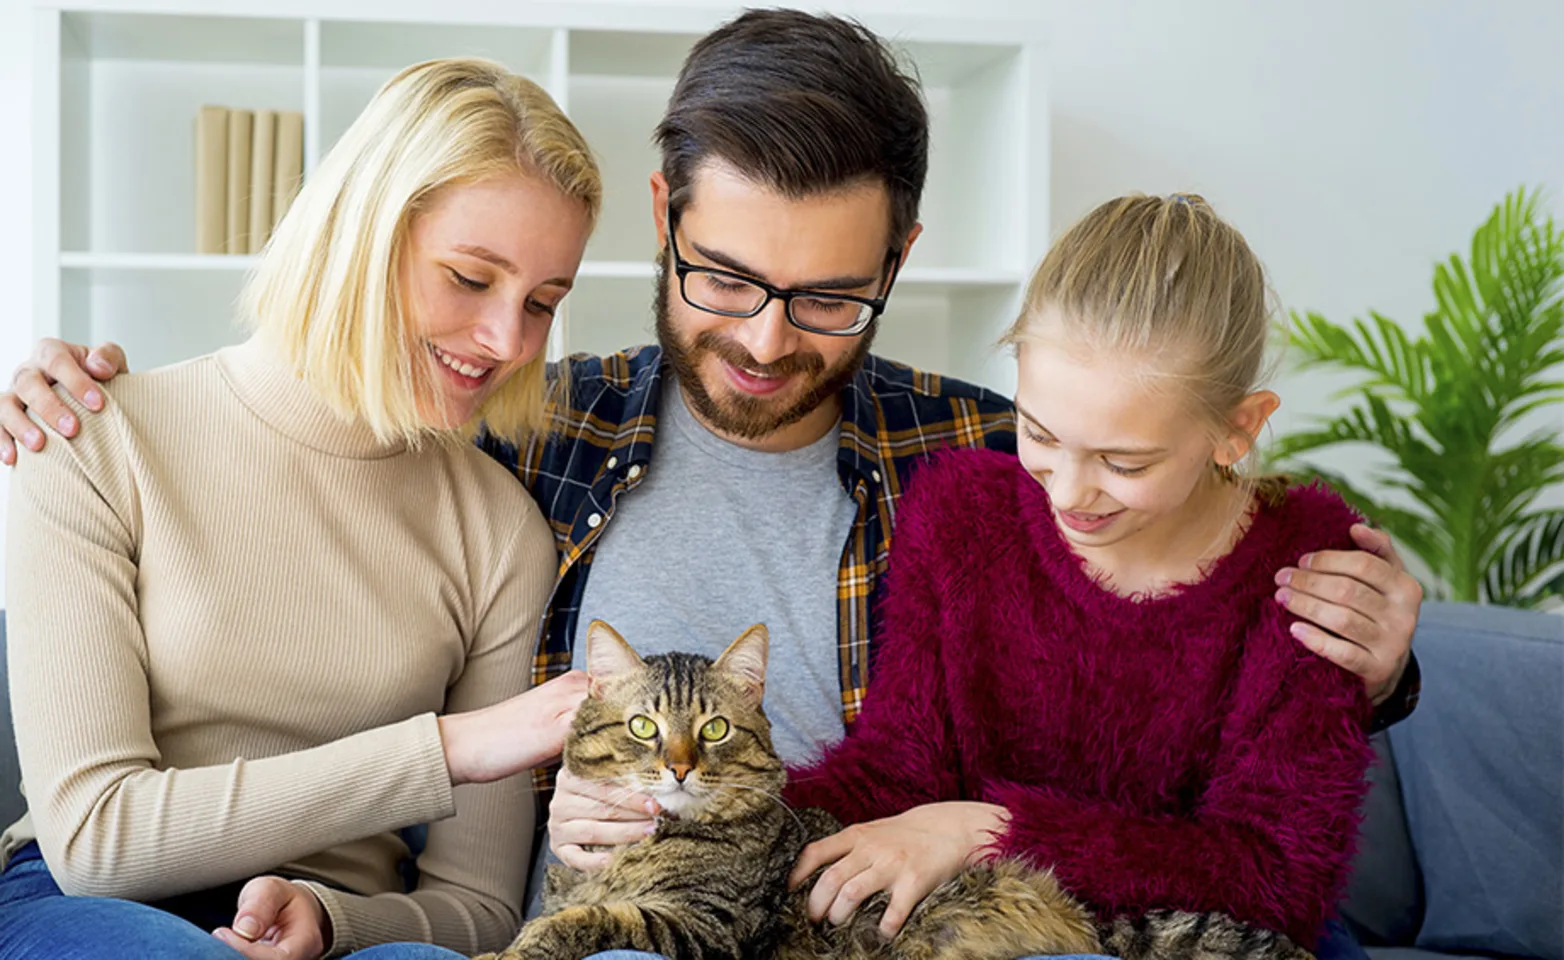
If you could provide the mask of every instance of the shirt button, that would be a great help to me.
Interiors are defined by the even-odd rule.
[[[882,479],[881,474],[878,470],[872,470],[871,473],[872,478],[876,483],[880,483]]]
[[[631,466],[628,471],[628,477],[632,480],[636,479],[642,474],[642,467],[637,464]]]
[[[617,457],[612,456],[607,459],[607,469],[612,470],[616,468],[618,464]]]
[[[600,513],[592,513],[587,519],[587,524],[589,528],[596,529],[602,524],[603,519]]]

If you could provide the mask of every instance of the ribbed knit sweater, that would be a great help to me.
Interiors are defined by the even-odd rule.
[[[6,591],[12,700],[29,813],[0,840],[0,856],[35,838],[65,892],[150,900],[275,872],[313,881],[334,923],[333,956],[380,942],[424,939],[468,954],[501,948],[518,928],[535,815],[528,776],[452,789],[435,715],[486,706],[527,689],[537,626],[554,574],[555,555],[548,526],[520,483],[468,443],[384,444],[362,424],[343,421],[254,340],[207,357],[111,382],[106,412],[80,415],[81,435],[21,457],[11,482]],[[416,891],[405,895],[397,864],[409,853],[397,829],[432,822]]]
[[[1199,582],[1153,598],[1120,597],[1100,584],[1059,533],[1045,491],[1008,455],[986,451],[950,453],[918,474],[900,505],[877,656],[864,712],[848,736],[815,765],[795,772],[787,794],[794,804],[823,807],[849,823],[887,817],[930,802],[969,800],[1001,804],[1011,817],[996,848],[1053,870],[1063,886],[1106,915],[1164,908],[1220,912],[1285,933],[1311,948],[1346,883],[1370,754],[1364,731],[1369,704],[1361,681],[1305,649],[1289,635],[1290,616],[1274,600],[1273,572],[1312,550],[1350,547],[1351,510],[1320,487],[1294,488],[1280,506],[1259,506],[1239,544]]]

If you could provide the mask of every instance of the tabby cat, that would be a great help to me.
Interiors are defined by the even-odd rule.
[[[590,687],[564,748],[564,765],[577,776],[653,795],[666,812],[654,835],[619,850],[607,867],[591,875],[553,864],[546,879],[543,914],[526,925],[509,949],[477,960],[574,960],[615,948],[640,949],[678,960],[1005,960],[1032,955],[1108,952],[1132,960],[1196,960],[1241,957],[1245,960],[1312,960],[1285,938],[1217,916],[1159,912],[1098,927],[1090,913],[1061,889],[1050,874],[1007,859],[969,868],[925,897],[893,941],[882,940],[877,925],[888,901],[883,893],[869,900],[842,926],[811,924],[804,911],[810,883],[789,894],[785,880],[805,845],[841,829],[833,817],[817,808],[794,812],[780,801],[786,773],[773,749],[762,704],[769,635],[762,624],[748,629],[716,660],[678,653],[640,658],[609,625],[594,620],[586,634]]]

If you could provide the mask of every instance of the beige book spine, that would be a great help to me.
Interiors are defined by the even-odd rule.
[[[275,139],[277,124],[276,110],[258,110],[255,114],[252,142],[252,162],[249,183],[250,200],[249,221],[249,253],[260,253],[270,234],[273,219],[272,210],[274,193]]]
[[[273,229],[282,219],[300,189],[303,169],[304,121],[303,114],[299,112],[281,112],[277,115],[276,154],[274,169],[272,221]]]
[[[197,114],[195,128],[195,172],[196,252],[203,254],[222,254],[225,250],[227,208],[228,152],[228,108],[207,105],[200,108]]]
[[[230,254],[247,254],[249,250],[249,216],[250,212],[249,189],[254,112],[247,110],[230,110],[228,124],[229,137],[227,214],[228,218],[225,251]]]

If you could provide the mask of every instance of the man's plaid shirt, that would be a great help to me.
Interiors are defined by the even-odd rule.
[[[860,712],[867,689],[874,624],[898,500],[918,465],[936,451],[957,446],[1016,451],[1014,409],[1008,400],[975,385],[918,370],[871,355],[842,395],[843,409],[837,465],[842,489],[857,502],[857,515],[840,559],[837,583],[837,646],[842,715],[849,728]],[[521,478],[551,523],[559,553],[557,580],[543,619],[533,679],[538,684],[569,670],[580,607],[597,537],[610,522],[622,496],[636,488],[651,465],[664,372],[660,347],[644,346],[602,357],[572,357],[569,405],[556,430],[519,448],[492,438],[479,439],[483,449]],[[1417,697],[1415,660],[1402,687],[1376,711],[1376,729],[1406,717]]]
[[[871,356],[842,394],[843,410],[837,466],[842,489],[857,502],[857,513],[838,568],[837,611],[838,660],[843,718],[850,727],[863,703],[879,587],[885,570],[896,504],[917,464],[935,451],[952,447],[983,447],[1015,452],[1013,407],[1007,400],[982,388]],[[661,348],[649,346],[601,357],[572,357],[569,409],[558,429],[520,449],[494,440],[483,440],[483,448],[522,479],[552,524],[559,552],[558,578],[543,623],[533,680],[538,683],[569,670],[580,607],[596,539],[613,516],[622,496],[634,490],[651,467],[660,397],[665,382]]]

